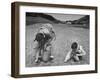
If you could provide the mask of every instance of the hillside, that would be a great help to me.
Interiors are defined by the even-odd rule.
[[[72,24],[81,24],[85,27],[89,28],[89,15],[87,15],[77,20],[72,21]]]
[[[26,13],[26,25],[28,25],[36,23],[57,23],[62,22],[58,20],[54,18],[54,17],[47,14],[41,13]]]

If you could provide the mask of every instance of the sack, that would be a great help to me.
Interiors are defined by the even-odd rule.
[[[45,50],[42,56],[42,60],[45,62],[48,62],[50,60],[51,52],[51,46],[48,46],[48,49]]]
[[[45,51],[42,57],[42,59],[44,62],[48,62],[50,59],[50,52],[49,51]]]

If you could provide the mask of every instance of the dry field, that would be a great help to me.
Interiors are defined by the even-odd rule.
[[[34,51],[34,47],[33,49],[34,45],[33,40],[34,40],[35,34],[37,30],[40,26],[43,23],[39,23],[37,24],[27,25],[26,28],[26,33],[25,31],[26,36],[25,40],[26,39],[25,43],[26,41],[25,45],[27,46],[25,46],[26,58],[25,57],[26,61],[25,60],[26,64],[26,67],[33,67],[40,66],[38,67],[43,66],[54,66],[69,65],[78,65],[89,64],[89,54],[90,56],[89,51],[89,29],[82,28],[75,26],[74,28],[74,25],[70,25],[70,26],[66,24],[51,24],[55,27],[54,28],[56,34],[56,38],[57,38],[55,42],[53,43],[53,47],[54,49],[52,53],[52,54],[54,57],[54,58],[53,62],[49,62],[45,63],[43,62],[39,63],[35,63],[34,61],[35,59],[35,55],[36,55]],[[67,53],[70,49],[71,43],[74,41],[78,41],[80,45],[82,45],[84,50],[86,51],[86,55],[84,56],[82,61],[79,62],[81,63],[75,62],[74,63],[70,61],[68,63],[64,63],[64,60]]]

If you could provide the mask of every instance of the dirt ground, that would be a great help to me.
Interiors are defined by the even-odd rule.
[[[54,28],[56,35],[56,40],[53,44],[53,46],[54,50],[53,50],[52,54],[54,57],[54,58],[53,62],[49,62],[45,63],[43,62],[39,63],[35,63],[34,61],[35,59],[35,55],[36,55],[34,51],[34,45],[33,41],[35,36],[35,34],[38,28],[40,27],[41,23],[37,24],[29,25],[26,26],[26,30],[25,35],[26,33],[26,38],[24,39],[26,39],[25,43],[26,41],[25,46],[26,44],[25,48],[27,49],[25,49],[26,59],[25,57],[26,61],[25,60],[26,64],[25,66],[27,67],[46,66],[54,66],[69,65],[78,65],[89,64],[89,54],[90,56],[89,51],[89,29],[82,28],[78,27],[74,27],[74,25],[60,24],[51,24],[55,27]],[[86,51],[86,55],[84,57],[83,55],[83,60],[79,62],[81,63],[75,62],[73,63],[70,61],[66,63],[64,63],[65,55],[66,57],[67,53],[70,49],[71,43],[73,42],[76,41],[81,45],[82,45],[84,50]]]

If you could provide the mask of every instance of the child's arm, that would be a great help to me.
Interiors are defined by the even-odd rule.
[[[81,45],[80,48],[78,51],[80,54],[76,54],[77,56],[81,56],[86,55],[86,53]]]
[[[53,36],[52,35],[54,42],[56,39],[56,35],[54,30],[53,28],[51,32]]]
[[[39,34],[39,29],[36,29],[35,33],[32,35],[34,35],[33,42],[37,41],[36,40],[36,36],[38,32]]]
[[[53,32],[54,36],[54,40],[56,40],[56,35],[54,31]]]

